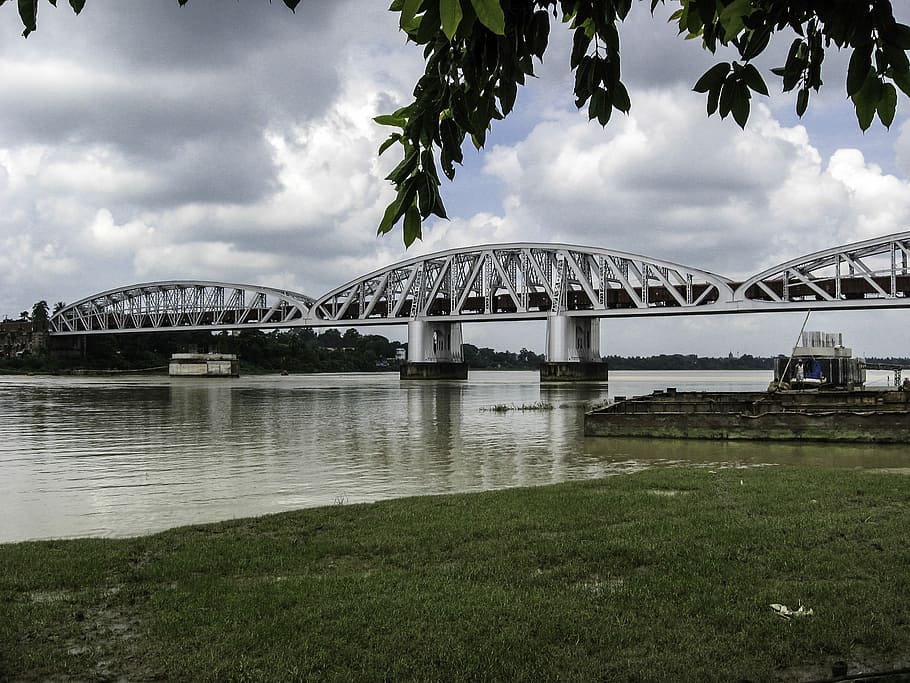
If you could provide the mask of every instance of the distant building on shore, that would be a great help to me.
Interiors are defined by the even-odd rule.
[[[9,358],[20,357],[26,355],[38,355],[47,349],[48,336],[46,331],[35,331],[32,321],[26,320],[2,320],[0,324],[0,357]]]

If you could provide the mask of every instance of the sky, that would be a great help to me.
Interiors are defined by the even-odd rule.
[[[169,1],[88,0],[81,15],[41,2],[37,32],[23,40],[14,2],[0,9],[0,313],[13,318],[39,300],[71,302],[119,286],[168,279],[215,280],[287,288],[316,297],[367,272],[416,255],[463,246],[502,242],[558,242],[628,251],[740,278],[806,253],[909,229],[910,206],[910,101],[902,97],[893,127],[860,131],[843,87],[848,55],[829,50],[822,73],[826,84],[801,121],[793,112],[795,100],[766,69],[782,64],[792,36],[778,37],[760,63],[773,97],[758,97],[744,132],[732,120],[706,116],[704,96],[690,91],[693,84],[718,58],[677,36],[666,7],[651,17],[648,2],[637,2],[621,30],[624,79],[632,96],[632,110],[603,128],[573,106],[569,29],[554,21],[549,50],[507,121],[495,122],[484,151],[468,149],[455,181],[441,187],[450,219],[425,223],[423,240],[405,250],[400,230],[378,237],[375,229],[394,192],[383,178],[395,164],[394,152],[375,153],[388,132],[371,119],[404,105],[423,68],[421,48],[407,43],[386,3],[366,0],[303,1],[293,14],[281,2],[193,0],[183,7]],[[603,320],[600,353],[627,355],[670,353],[770,355],[789,351],[803,322],[804,313]],[[806,328],[844,332],[846,345],[865,356],[910,355],[910,311],[813,313]],[[464,342],[497,348],[545,350],[544,323],[466,323]],[[360,328],[405,341],[405,327]],[[910,24],[910,8],[900,1],[894,9],[900,21]]]

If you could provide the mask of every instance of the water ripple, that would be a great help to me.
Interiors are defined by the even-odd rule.
[[[790,460],[890,467],[903,457],[901,449],[799,445],[783,446],[584,439],[581,435],[584,404],[604,398],[604,387],[541,387],[534,373],[474,372],[466,383],[401,383],[394,374],[253,377],[230,381],[157,378],[88,378],[0,377],[0,542],[52,537],[133,535],[184,524],[263,514],[298,507],[368,501],[398,496],[533,485],[634,471],[653,462],[778,462]],[[767,385],[767,373],[673,373],[612,373],[611,394],[634,395],[659,387],[753,389]],[[553,410],[495,412],[483,409],[498,404],[519,405],[550,402]]]

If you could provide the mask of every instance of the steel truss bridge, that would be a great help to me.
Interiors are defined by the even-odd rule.
[[[264,329],[402,324],[417,321],[445,323],[503,320],[545,320],[555,316],[601,318],[659,315],[713,314],[910,307],[910,232],[902,232],[809,254],[771,268],[740,282],[703,270],[645,256],[602,248],[540,243],[513,243],[460,248],[408,259],[357,278],[317,298],[281,289],[211,281],[166,281],[132,285],[96,294],[66,306],[51,317],[50,332],[53,336],[166,331]]]

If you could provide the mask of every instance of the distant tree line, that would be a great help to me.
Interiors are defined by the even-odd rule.
[[[470,344],[463,344],[463,359],[471,368],[484,369],[537,369],[544,361],[546,357],[542,354],[537,354],[523,347],[519,353],[508,351],[496,351],[488,347],[479,348]]]
[[[657,356],[637,357],[608,356],[604,358],[611,370],[768,370],[773,369],[773,357],[757,357],[747,354],[737,357],[730,354],[725,357],[703,357],[692,354],[662,354]]]
[[[127,333],[51,338],[50,343],[16,345],[19,337],[34,341],[36,334],[45,338],[49,316],[47,302],[39,301],[30,312],[24,310],[17,321],[4,320],[0,325],[0,372],[64,372],[80,369],[91,371],[131,371],[166,367],[172,354],[189,351],[231,353],[239,355],[243,373],[270,372],[364,372],[397,370],[399,359],[405,355],[406,344],[378,335],[363,335],[352,327],[343,333],[334,328],[318,333],[309,327],[278,331],[244,330],[238,334],[213,334],[204,331],[188,332]],[[629,357],[613,355],[604,358],[611,370],[769,370],[773,368],[773,357],[730,354],[725,357],[703,357],[693,354],[667,354]],[[545,360],[545,356],[523,348],[517,353],[463,343],[463,359],[471,368],[536,370]],[[910,367],[910,358],[868,358],[867,362]],[[53,308],[55,312],[65,305],[58,301]]]
[[[350,372],[396,369],[396,351],[404,345],[379,335],[362,335],[354,328],[342,333],[332,328],[318,335],[313,329],[301,328],[285,331],[244,330],[239,334],[212,334],[204,331],[188,332],[126,333],[53,338],[48,353],[0,359],[0,366],[9,371],[62,372],[77,369],[93,371],[118,371],[162,368],[167,365],[172,354],[184,352],[212,352],[237,354],[240,358],[243,372]]]

